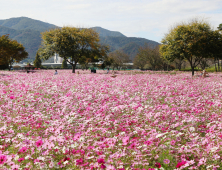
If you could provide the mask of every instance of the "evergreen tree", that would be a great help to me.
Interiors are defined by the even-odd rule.
[[[68,68],[67,61],[64,59],[62,63],[61,69],[62,68],[63,69],[67,69]]]
[[[36,53],[36,56],[34,62],[34,66],[37,68],[41,68],[43,66],[41,64],[42,62],[38,53]]]

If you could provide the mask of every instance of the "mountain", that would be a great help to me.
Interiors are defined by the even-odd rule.
[[[100,37],[100,42],[103,44],[109,44],[110,48],[110,52],[112,52],[116,50],[121,50],[123,51],[130,56],[130,60],[133,61],[134,58],[138,52],[139,48],[142,46],[146,45],[153,46],[153,47],[158,45],[160,44],[154,41],[148,40],[144,38],[126,37],[113,37],[107,36],[109,37]]]
[[[23,44],[26,50],[29,54],[28,59],[24,60],[24,62],[30,62],[34,61],[36,53],[41,43],[41,32],[43,32],[50,29],[56,28],[58,26],[51,24],[47,23],[29,18],[25,17],[21,17],[17,18],[12,18],[4,20],[0,20],[0,36],[5,34],[9,34],[10,39],[14,39]],[[99,27],[92,27],[95,31],[99,33],[100,37],[100,43],[102,44],[109,45],[110,47],[110,52],[112,52],[116,50],[122,50],[129,55],[131,60],[135,57],[138,52],[138,49],[146,44],[153,46],[155,46],[159,44],[160,43],[143,38],[128,37],[117,31],[112,31]]]
[[[22,43],[26,50],[29,54],[29,57],[30,61],[34,60],[36,53],[41,43],[41,38],[40,33],[41,32],[28,29],[22,30],[17,30],[2,26],[0,26],[0,35],[9,34],[9,37],[12,39],[16,40],[21,43]]]
[[[92,27],[92,29],[98,33],[99,33],[100,37],[105,37],[109,36],[114,37],[126,37],[126,36],[119,32],[115,31],[110,31],[106,29],[99,27]]]
[[[28,29],[36,31],[43,32],[50,29],[58,27],[52,24],[51,24],[36,20],[26,17],[20,17],[18,18],[12,18],[4,20],[0,20],[0,25],[6,27],[11,28],[17,30],[21,30]]]

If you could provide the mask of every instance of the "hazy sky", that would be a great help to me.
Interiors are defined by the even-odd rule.
[[[188,20],[197,17],[205,17],[212,25],[215,29],[222,21],[222,0],[0,0],[1,7],[0,12],[0,20],[15,17],[19,17],[23,16],[39,20],[60,26],[69,25],[67,26],[90,27],[99,26],[112,31],[118,31],[129,37],[141,37],[160,42],[164,35],[169,29],[173,25],[179,22]]]

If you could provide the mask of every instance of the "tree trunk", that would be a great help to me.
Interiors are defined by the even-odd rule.
[[[11,71],[11,64],[8,65],[8,70]]]
[[[193,66],[191,67],[192,71],[192,76],[194,76],[194,67]]]
[[[75,64],[72,64],[72,73],[75,73],[76,63],[75,61]]]
[[[215,70],[217,73],[216,61],[215,63]]]
[[[219,59],[218,60],[218,73],[220,70]]]

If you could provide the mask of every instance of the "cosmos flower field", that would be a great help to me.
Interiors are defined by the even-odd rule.
[[[203,79],[199,77],[191,78],[191,73],[175,73],[145,72],[139,73],[126,71],[121,72],[114,78],[102,71],[93,75],[86,71],[80,71],[80,74],[72,74],[70,70],[59,70],[59,75],[53,75],[53,69],[29,74],[16,72],[0,71],[0,169],[84,169],[130,170],[179,169],[222,169],[222,147],[222,74],[211,73],[209,77]]]

